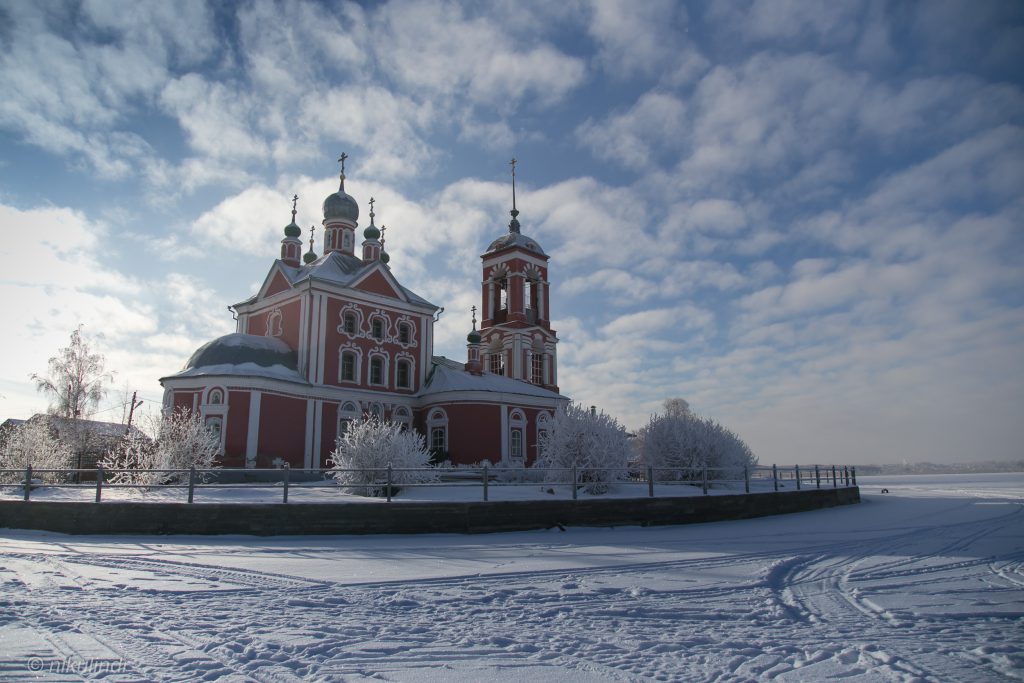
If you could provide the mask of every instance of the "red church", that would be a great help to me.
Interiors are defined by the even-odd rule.
[[[177,374],[162,378],[165,410],[185,408],[200,416],[221,437],[224,467],[324,467],[336,441],[353,421],[369,414],[401,423],[426,435],[428,448],[463,464],[498,460],[532,462],[537,456],[538,439],[559,404],[569,401],[557,391],[556,333],[550,327],[548,257],[536,241],[521,233],[515,205],[515,171],[513,159],[513,206],[507,232],[493,241],[482,256],[481,329],[469,332],[465,363],[433,355],[433,326],[442,309],[401,285],[391,270],[382,232],[374,223],[373,198],[369,199],[369,224],[362,232],[361,255],[354,251],[360,210],[356,200],[345,192],[344,154],[339,190],[323,201],[323,256],[301,252],[302,240],[293,197],[292,220],[284,229],[280,258],[274,261],[257,294],[230,307],[237,315],[237,331],[201,346]]]

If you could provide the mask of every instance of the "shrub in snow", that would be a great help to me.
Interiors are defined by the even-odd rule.
[[[159,421],[156,430],[157,436],[154,441],[137,431],[127,435],[98,463],[106,470],[124,470],[112,473],[110,481],[116,484],[155,485],[188,482],[190,468],[203,469],[219,469],[217,461],[220,454],[220,437],[186,409],[181,409]],[[177,472],[148,472],[142,470],[186,470]],[[204,474],[198,477],[204,479],[210,475]]]
[[[743,467],[756,465],[757,460],[749,448],[737,434],[710,418],[703,418],[692,413],[682,399],[671,399],[665,402],[666,412],[652,416],[649,422],[638,434],[642,463],[655,467],[655,479],[662,481],[702,481],[704,466],[708,468],[708,479],[737,479],[743,477]]]
[[[331,454],[328,461],[331,476],[349,492],[361,495],[374,496],[386,495],[388,464],[392,467],[391,481],[393,487],[436,480],[436,473],[432,471],[402,471],[402,468],[428,468],[431,453],[427,450],[423,435],[411,430],[403,430],[399,423],[384,421],[372,415],[366,419],[352,424],[343,436],[336,441],[336,448]]]
[[[630,447],[625,429],[612,417],[605,413],[588,410],[578,404],[569,404],[559,408],[549,424],[549,428],[542,433],[539,445],[540,455],[534,466],[540,468],[553,468],[560,471],[547,472],[546,480],[550,482],[565,482],[571,476],[570,469],[576,467],[578,479],[588,493],[598,494],[607,492],[611,483],[626,478]]]
[[[30,420],[11,430],[0,454],[0,469],[18,470],[18,472],[0,474],[0,481],[7,484],[23,483],[24,479],[24,472],[29,465],[34,471],[50,469],[67,469],[73,467],[73,454],[69,446],[54,436],[45,420]],[[38,472],[32,478],[53,482],[62,481],[67,477],[58,473]]]

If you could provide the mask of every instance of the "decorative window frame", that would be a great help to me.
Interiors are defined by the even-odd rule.
[[[338,384],[353,384],[357,385],[361,384],[362,355],[362,351],[357,344],[350,342],[339,347],[338,356]],[[355,354],[354,379],[348,380],[343,378],[343,368],[344,354],[347,352]]]
[[[367,354],[367,371],[366,384],[370,386],[386,388],[390,386],[389,380],[390,364],[388,354],[379,348],[375,348]],[[381,360],[381,382],[377,383],[373,381],[373,362],[378,359]]]
[[[443,430],[443,451],[447,454],[449,446],[449,420],[447,414],[444,409],[438,407],[430,410],[426,421],[427,429],[427,434],[428,450],[434,451],[434,430],[439,429]]]
[[[389,316],[381,310],[377,309],[369,314],[367,317],[368,330],[367,328],[366,336],[380,343],[392,341],[391,334],[391,321]],[[378,338],[373,334],[374,330],[374,322],[380,319],[382,335]]]
[[[412,391],[416,385],[415,376],[416,368],[415,357],[411,354],[405,352],[401,352],[396,355],[395,360],[394,381],[393,385],[396,390],[407,390]],[[406,361],[409,365],[408,384],[405,386],[400,385],[398,373],[400,364]]]
[[[406,406],[397,406],[392,410],[391,419],[392,421],[402,425],[404,430],[411,429],[412,421],[411,411]]]
[[[525,461],[527,448],[525,438],[527,421],[525,415],[522,410],[515,408],[509,412],[508,426],[508,455],[510,460],[519,461]],[[519,454],[514,453],[515,435],[518,435],[519,441]]]
[[[397,319],[395,328],[396,330],[394,341],[406,349],[411,348],[415,348],[418,346],[417,337],[417,328],[414,320],[409,315],[403,314]],[[401,333],[404,326],[409,332],[408,340],[403,342],[401,338]]]
[[[346,335],[350,340],[364,336],[362,327],[363,323],[363,315],[361,309],[355,303],[348,303],[341,308],[339,312],[339,316],[341,323],[337,328],[337,333]],[[355,331],[350,333],[345,329],[345,318],[348,313],[354,314],[355,318]]]
[[[280,308],[273,308],[268,315],[266,323],[266,337],[279,337],[283,335],[283,324],[282,326],[283,317]]]
[[[228,392],[224,386],[216,385],[207,388],[203,391],[200,409],[200,418],[205,426],[212,421],[220,422],[219,445],[222,453],[224,448],[228,413]],[[210,402],[219,396],[221,400],[217,403]]]
[[[368,417],[375,417],[381,420],[384,418],[384,407],[380,402],[370,401],[365,404],[364,414]]]
[[[551,428],[552,416],[548,411],[540,411],[536,418],[536,439],[537,457],[540,458],[540,447],[542,439],[541,435],[544,433],[549,432]]]

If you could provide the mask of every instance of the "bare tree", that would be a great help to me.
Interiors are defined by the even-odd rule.
[[[33,373],[30,378],[35,382],[37,389],[51,398],[50,413],[58,416],[77,419],[87,417],[102,399],[106,391],[105,385],[113,379],[111,373],[106,372],[104,356],[93,351],[88,341],[82,335],[82,325],[71,333],[70,344],[48,360],[49,371],[46,377]]]

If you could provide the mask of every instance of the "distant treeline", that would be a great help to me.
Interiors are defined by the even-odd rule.
[[[879,475],[924,474],[958,474],[981,473],[1018,472],[1024,471],[1024,460],[1016,461],[988,461],[964,463],[942,464],[925,462],[915,463],[873,465],[857,465],[857,473],[864,476]]]

